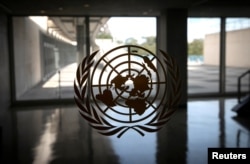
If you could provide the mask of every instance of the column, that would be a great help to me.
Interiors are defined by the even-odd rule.
[[[186,163],[187,141],[187,112],[186,108],[187,104],[187,9],[169,9],[162,12],[158,20],[158,48],[164,51],[173,56],[179,66],[180,70],[180,74],[182,82],[182,89],[181,87],[182,98],[180,103],[180,107],[172,117],[170,121],[166,123],[165,127],[160,130],[157,135],[157,142],[158,146],[156,158],[157,158],[157,163],[161,164],[166,163]]]

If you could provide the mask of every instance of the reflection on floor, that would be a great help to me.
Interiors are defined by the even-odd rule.
[[[196,164],[206,163],[207,159],[207,147],[250,147],[250,120],[240,118],[236,121],[236,114],[231,111],[232,107],[237,103],[236,99],[214,99],[212,100],[194,100],[188,102],[188,109],[179,109],[166,126],[157,133],[147,134],[143,137],[132,131],[125,134],[119,139],[115,137],[106,137],[101,135],[94,130],[90,128],[86,121],[78,114],[78,108],[74,105],[55,106],[45,107],[14,108],[9,110],[11,112],[0,122],[3,122],[0,145],[3,159],[3,163],[10,163],[10,161],[17,163],[33,163],[42,164],[46,163],[61,164],[65,163],[108,164],[116,163],[127,164],[141,163],[146,164],[152,164],[181,163]]]

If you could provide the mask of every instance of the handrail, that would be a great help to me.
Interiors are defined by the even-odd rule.
[[[238,77],[238,103],[241,103],[241,79],[248,74],[250,74],[250,69],[248,70]],[[249,77],[249,94],[250,92],[250,75]]]

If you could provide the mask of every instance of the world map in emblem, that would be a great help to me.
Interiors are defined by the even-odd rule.
[[[118,134],[118,138],[130,129],[136,130],[139,134],[144,135],[143,131],[153,132],[159,129],[162,124],[166,122],[168,118],[173,112],[172,106],[176,104],[180,98],[179,88],[180,82],[176,74],[168,74],[168,65],[171,71],[177,72],[178,68],[173,65],[173,58],[168,56],[161,50],[162,56],[157,56],[150,51],[142,47],[133,45],[127,45],[114,48],[104,54],[100,54],[98,50],[85,58],[83,60],[78,67],[76,79],[74,85],[76,95],[75,98],[76,103],[80,109],[80,115],[90,122],[92,127],[98,130],[101,134],[108,135]],[[168,104],[167,102],[169,98],[173,99],[174,103]],[[171,91],[171,85],[167,85],[168,83],[174,85],[174,90]],[[177,93],[177,97],[173,97],[171,93]],[[175,79],[178,81],[173,81],[170,79]]]

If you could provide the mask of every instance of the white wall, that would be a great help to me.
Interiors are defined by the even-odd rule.
[[[40,82],[42,76],[41,73],[41,68],[40,35],[40,30],[38,26],[32,21],[27,17],[14,17],[13,20],[14,52],[15,70],[16,91],[16,95],[17,99],[20,96],[26,91],[35,85]]]
[[[229,67],[235,67],[250,68],[250,29],[244,29],[240,30],[230,31],[226,33],[226,66]],[[219,33],[214,33],[216,34],[210,34],[206,35],[204,42],[204,64],[207,65],[213,65],[218,66],[219,64]]]
[[[219,34],[217,33],[215,34],[210,34],[205,36],[204,44],[204,48],[203,52],[204,56],[204,64],[207,65],[213,65],[218,66],[220,62],[219,61],[219,36],[218,38]]]
[[[226,43],[227,41],[226,48],[226,65],[228,66],[237,67],[250,68],[250,29],[246,29],[244,30],[240,30],[229,32],[227,33],[226,38]]]

